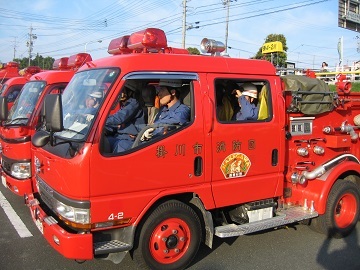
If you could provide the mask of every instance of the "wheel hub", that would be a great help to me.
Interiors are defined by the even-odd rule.
[[[174,235],[170,235],[172,236],[169,236],[166,242],[166,246],[170,249],[172,249],[176,247],[178,243],[178,240],[176,236]]]
[[[190,235],[190,229],[187,224],[183,220],[176,218],[170,218],[161,222],[154,230],[150,239],[149,246],[150,252],[154,259],[161,263],[172,263],[178,261],[186,252],[188,250],[191,238]]]

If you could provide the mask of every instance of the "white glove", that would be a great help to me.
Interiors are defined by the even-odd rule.
[[[148,140],[152,138],[153,134],[152,134],[155,129],[154,128],[150,128],[146,130],[143,134],[140,140],[143,141]]]
[[[64,120],[65,120],[71,116],[70,113],[67,113],[64,118]]]
[[[86,121],[90,122],[94,117],[94,115],[88,114],[86,114]]]

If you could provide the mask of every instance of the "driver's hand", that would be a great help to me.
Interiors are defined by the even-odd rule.
[[[236,89],[234,90],[233,90],[232,94],[235,94],[235,97],[238,98],[242,96],[242,92],[240,90]]]
[[[89,122],[94,118],[94,115],[88,114],[86,114],[86,121]]]
[[[151,139],[153,135],[153,130],[154,132],[155,128],[150,128],[146,130],[143,134],[140,140],[143,141]]]
[[[64,118],[64,120],[68,120],[66,119],[70,118],[71,114],[70,116],[70,113],[67,113]]]

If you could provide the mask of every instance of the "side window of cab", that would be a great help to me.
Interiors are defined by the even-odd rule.
[[[214,87],[215,91],[216,117],[218,122],[225,123],[237,122],[242,121],[251,122],[266,121],[270,119],[272,108],[271,108],[269,83],[265,81],[251,80],[223,79],[216,79]]]
[[[8,102],[14,102],[15,100],[19,94],[23,86],[21,85],[15,85],[15,86],[11,88],[8,94],[7,99],[8,97]]]
[[[172,134],[179,131],[189,125],[193,118],[192,93],[192,83],[190,79],[172,78],[170,77],[166,78],[161,78],[141,79],[129,79],[125,81],[116,98],[107,117],[103,132],[102,140],[101,144],[103,145],[102,151],[104,154],[119,155],[125,154],[130,152],[137,148],[143,148]]]

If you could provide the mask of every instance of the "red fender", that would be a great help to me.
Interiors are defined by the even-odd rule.
[[[353,171],[353,174],[358,174],[360,171],[360,164],[350,161],[346,161],[341,163],[329,171],[321,177],[314,180],[310,180],[306,186],[302,191],[302,195],[303,199],[307,199],[309,207],[310,205],[310,201],[314,200],[314,206],[316,211],[320,214],[324,214],[326,210],[326,205],[328,196],[333,185],[335,181],[339,179],[341,175],[347,172]]]

